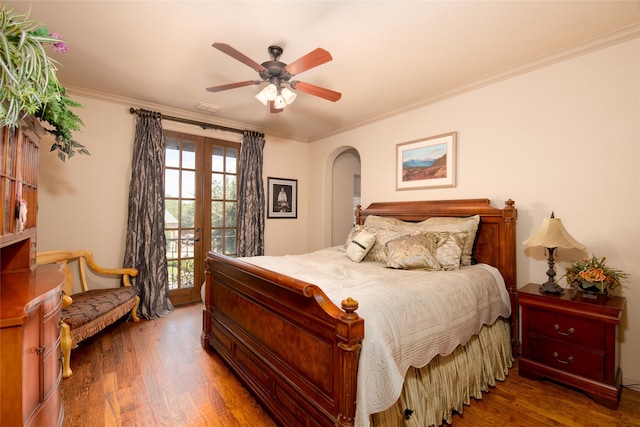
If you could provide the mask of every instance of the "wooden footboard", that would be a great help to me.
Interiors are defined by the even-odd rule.
[[[206,290],[202,340],[203,347],[212,348],[222,357],[268,409],[280,425],[289,426],[352,426],[355,417],[356,375],[361,342],[364,336],[364,322],[355,312],[358,303],[350,299],[342,302],[342,309],[333,304],[317,286],[287,277],[219,254],[209,253],[206,262]]]

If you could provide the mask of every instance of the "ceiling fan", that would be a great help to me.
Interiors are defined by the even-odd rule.
[[[338,101],[341,97],[341,93],[311,84],[295,80],[291,80],[293,76],[323,64],[332,60],[330,53],[323,49],[318,48],[289,64],[278,61],[284,50],[278,46],[270,46],[268,50],[271,60],[259,64],[229,45],[222,43],[213,43],[213,47],[241,62],[258,72],[261,80],[250,80],[217,86],[209,87],[206,91],[215,92],[268,82],[269,84],[255,97],[265,105],[269,104],[271,113],[277,113],[283,111],[284,107],[292,103],[297,94],[286,87],[326,99],[333,102]]]

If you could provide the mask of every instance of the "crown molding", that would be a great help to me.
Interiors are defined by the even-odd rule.
[[[543,68],[577,57],[635,39],[640,37],[640,24],[634,24],[600,37],[555,52],[499,71],[434,94],[424,100],[363,120],[359,122],[313,138],[308,141],[313,142],[386,119],[402,114],[487,86],[491,85]]]

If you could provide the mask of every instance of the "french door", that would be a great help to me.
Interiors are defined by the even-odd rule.
[[[164,131],[166,142],[165,181],[165,229],[169,284],[169,295],[173,304],[182,304],[199,300],[201,286],[204,281],[204,260],[207,252],[212,251],[229,255],[236,255],[237,225],[237,172],[240,144],[232,142],[168,131]]]

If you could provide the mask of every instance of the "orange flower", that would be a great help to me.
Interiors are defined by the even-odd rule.
[[[605,281],[607,277],[604,273],[602,268],[593,268],[593,267],[583,271],[579,271],[579,276],[584,280],[590,283],[599,282]]]

